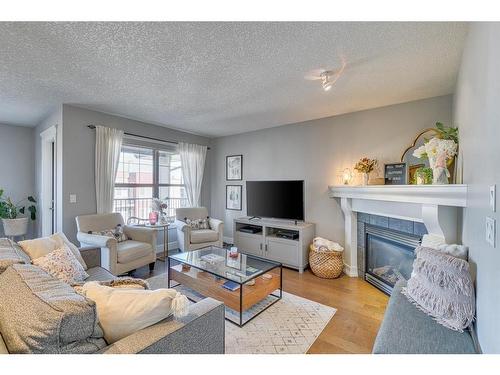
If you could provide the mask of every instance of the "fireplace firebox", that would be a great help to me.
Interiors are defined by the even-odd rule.
[[[366,252],[365,263],[365,280],[369,282],[386,293],[390,295],[395,284],[401,276],[408,280],[411,275],[414,257],[414,248],[420,244],[421,237],[416,235],[401,232],[385,228],[367,224],[365,227],[365,246]]]

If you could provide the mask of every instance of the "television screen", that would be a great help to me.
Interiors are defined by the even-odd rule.
[[[265,218],[275,218],[295,220],[304,220],[304,181],[290,180],[285,181],[246,181],[247,215]]]

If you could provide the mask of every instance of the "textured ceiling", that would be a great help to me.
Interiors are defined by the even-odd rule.
[[[451,93],[454,88],[467,27],[465,23],[218,23],[0,23],[0,123],[35,125],[62,102],[210,136],[227,135]],[[323,92],[318,81],[308,81],[303,78],[309,70],[320,68],[333,69],[341,66],[343,60],[347,64],[343,74],[330,92]]]

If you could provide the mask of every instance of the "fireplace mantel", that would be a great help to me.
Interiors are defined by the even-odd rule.
[[[458,227],[458,209],[466,207],[467,185],[455,184],[453,185],[405,185],[329,186],[329,197],[340,199],[340,203],[345,219],[345,247],[346,273],[352,276],[357,276],[357,223],[357,212],[361,212],[424,223],[429,234],[440,238],[447,243],[455,243],[459,240]]]
[[[351,186],[344,185],[336,186],[329,186],[329,191],[330,197],[373,200],[393,202],[398,202],[441,205],[446,206],[465,207],[466,203],[467,185],[461,184],[454,184],[452,185],[383,185]]]

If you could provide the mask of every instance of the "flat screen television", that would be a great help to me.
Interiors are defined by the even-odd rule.
[[[273,218],[296,220],[304,220],[304,180],[286,180],[282,181],[246,181],[247,215],[252,217]]]

